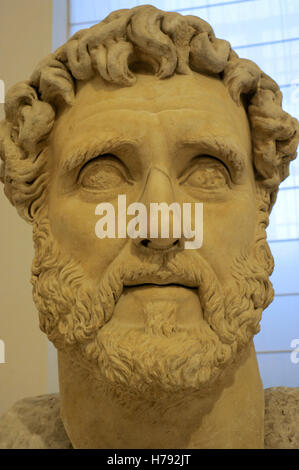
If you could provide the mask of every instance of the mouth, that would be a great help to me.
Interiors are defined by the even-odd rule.
[[[125,279],[123,285],[124,288],[141,287],[176,287],[194,289],[198,289],[199,286],[193,280],[186,278],[188,277],[177,276],[167,271],[160,271],[154,274],[141,276],[140,275],[134,279]]]
[[[159,288],[168,287],[185,288],[194,290],[198,289],[198,286],[190,285],[192,284],[179,283],[175,282],[167,283],[161,281],[159,282],[144,282],[124,285],[124,289],[138,288],[147,287],[157,287]]]

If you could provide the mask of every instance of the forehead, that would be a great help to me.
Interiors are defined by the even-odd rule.
[[[167,142],[175,144],[181,139],[185,141],[188,136],[193,137],[195,132],[197,136],[218,135],[231,139],[232,144],[241,145],[243,151],[250,152],[251,144],[249,123],[243,106],[239,106],[232,100],[227,89],[220,79],[202,75],[193,72],[189,75],[175,75],[169,79],[161,80],[152,75],[138,74],[136,82],[132,87],[122,87],[106,82],[98,76],[87,82],[78,82],[74,106],[62,111],[57,120],[53,131],[55,146],[68,146],[84,136],[88,139],[96,135],[100,137],[101,132],[117,134],[124,137],[141,139],[156,129],[160,131],[164,129]]]

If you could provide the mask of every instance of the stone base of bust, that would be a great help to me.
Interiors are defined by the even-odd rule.
[[[0,449],[71,449],[72,445],[64,429],[60,416],[60,402],[58,394],[50,394],[19,400],[0,420]],[[264,390],[265,394],[265,449],[299,449],[299,388],[275,387]]]
[[[122,396],[121,404],[112,393],[99,387],[99,384],[66,353],[58,352],[61,411],[62,420],[74,448],[125,448],[170,449],[263,448],[264,436],[264,394],[258,368],[254,346],[250,344],[238,357],[238,362],[225,369],[225,376],[220,383],[214,384],[212,390],[202,396],[184,393],[180,398],[176,392],[158,400],[147,400]]]
[[[27,403],[25,415],[22,409],[23,401],[16,405],[19,418],[16,422],[23,423],[26,412],[30,424],[28,438],[31,431],[36,439],[43,433],[53,449],[58,441],[49,439],[47,434],[54,436],[53,426],[61,431],[64,428],[74,448],[117,448],[123,449],[144,448],[199,449],[232,448],[264,448],[264,393],[259,373],[253,343],[238,357],[238,362],[225,370],[225,378],[208,394],[203,397],[184,394],[178,402],[176,395],[168,395],[166,400],[147,401],[125,400],[120,404],[113,395],[99,389],[94,380],[67,355],[59,352],[60,396],[59,412],[57,398],[47,410],[48,416],[44,415],[46,410],[40,411],[38,403],[31,410]],[[17,445],[8,439],[12,422],[9,412],[0,425],[0,446],[11,447]],[[31,445],[38,448],[41,443],[35,442],[30,438]],[[63,428],[58,418],[59,413],[62,418]],[[56,422],[51,421],[52,416],[56,416]],[[43,422],[48,431],[43,431]]]

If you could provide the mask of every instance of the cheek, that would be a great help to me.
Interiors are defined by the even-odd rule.
[[[85,203],[75,198],[60,198],[50,198],[49,209],[49,219],[53,235],[59,244],[62,251],[81,263],[84,268],[92,278],[98,279],[103,272],[119,253],[125,243],[125,239],[99,239],[95,233],[95,226],[99,218],[95,213],[96,204]]]
[[[255,239],[256,217],[256,212],[255,199],[253,195],[247,196],[239,194],[241,196],[223,204],[204,204],[204,211],[203,228],[204,232],[203,239],[203,244],[200,250],[200,254],[206,258],[217,274],[220,279],[225,280],[229,272],[232,261],[252,245]]]

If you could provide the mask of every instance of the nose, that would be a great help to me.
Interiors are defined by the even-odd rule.
[[[144,204],[147,210],[147,236],[135,238],[133,241],[138,248],[149,251],[153,250],[162,252],[179,250],[183,248],[180,206],[175,199],[175,193],[171,179],[166,170],[160,168],[154,167],[149,171],[143,192],[140,198],[140,202]]]
[[[144,239],[139,239],[139,243],[137,240],[137,245],[153,250],[168,251],[176,249],[181,247],[180,243],[180,239],[162,239],[142,238]],[[136,245],[136,240],[135,243]]]

